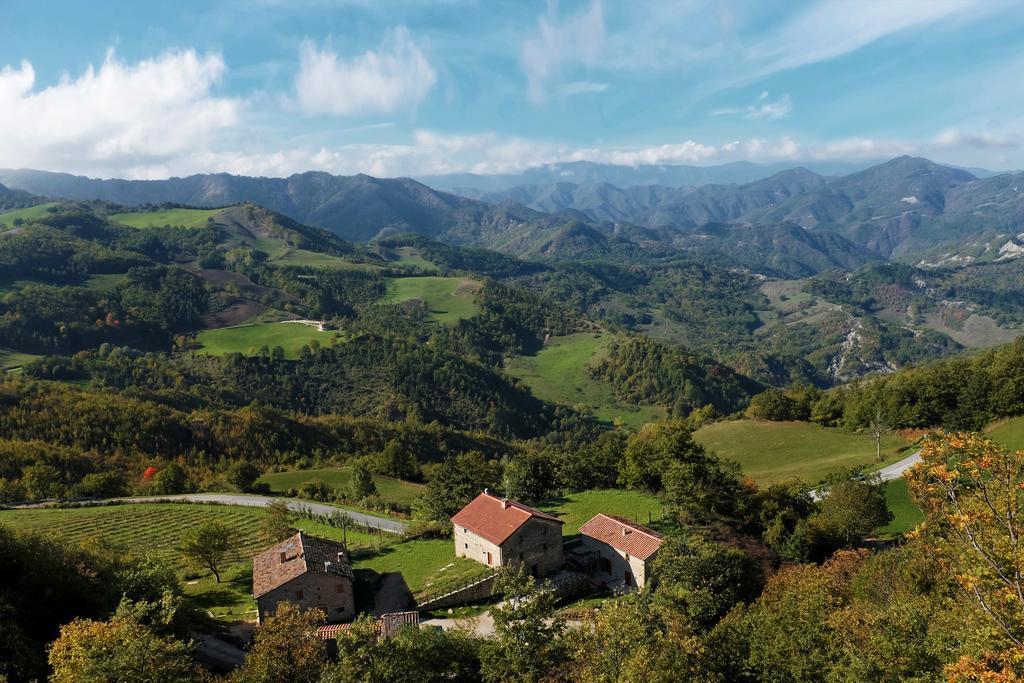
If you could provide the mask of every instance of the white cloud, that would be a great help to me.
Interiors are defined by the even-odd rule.
[[[789,116],[793,108],[791,96],[785,94],[774,100],[770,100],[768,91],[763,91],[755,103],[744,108],[734,107],[727,107],[715,109],[710,112],[710,116],[720,116],[741,115],[750,120],[762,120],[771,121],[785,118]]]
[[[844,0],[824,0],[803,11],[749,50],[748,59],[759,66],[746,74],[747,81],[771,73],[835,58],[854,51],[885,37],[911,28],[925,26],[947,18],[989,9],[1000,3],[995,0],[889,0],[869,4]]]
[[[331,114],[341,116],[371,113],[389,113],[405,107],[414,107],[422,101],[437,82],[437,73],[422,50],[412,39],[404,26],[398,26],[387,35],[378,50],[366,52],[349,60],[342,57],[328,45],[321,50],[311,40],[304,41],[300,48],[300,68],[294,84],[298,106],[307,114]]]
[[[537,35],[530,38],[522,45],[521,62],[527,78],[527,93],[531,102],[542,103],[548,98],[550,83],[560,81],[568,71],[578,66],[592,67],[598,62],[605,36],[604,13],[602,0],[592,0],[588,8],[560,20],[557,15],[557,3],[549,2],[548,11],[538,19]]]
[[[77,79],[65,74],[57,84],[37,90],[34,67],[25,60],[16,68],[7,65],[0,72],[0,166],[70,169],[101,175],[107,173],[134,175],[134,169],[153,165],[203,149],[216,133],[237,124],[242,106],[238,100],[213,96],[212,91],[227,70],[220,54],[199,55],[193,50],[166,52],[153,59],[127,65],[109,51],[99,69],[90,66]]]
[[[761,93],[758,102],[752,105],[747,108],[746,117],[752,120],[775,120],[786,118],[792,111],[792,101],[790,96],[786,94],[775,100],[769,100],[769,93],[766,91]]]

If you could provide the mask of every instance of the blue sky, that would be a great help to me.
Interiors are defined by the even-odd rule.
[[[881,159],[905,153],[925,155],[939,161],[1000,169],[1024,167],[1024,5],[1006,0],[836,0],[831,2],[582,0],[557,2],[442,0],[281,0],[205,2],[0,1],[0,167],[35,167],[109,177],[153,178],[216,171],[277,176],[310,169],[391,176],[454,172],[508,172],[539,164],[580,159],[624,164],[665,163],[713,164],[736,160],[784,161]]]

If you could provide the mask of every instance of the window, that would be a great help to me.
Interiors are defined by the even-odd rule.
[[[296,599],[299,600],[303,600],[304,598],[304,592],[300,590],[296,592]]]
[[[548,527],[547,526],[543,526],[542,529],[542,535],[547,535],[548,529]]]
[[[468,549],[468,543],[464,543],[464,549]]]
[[[344,585],[343,583],[339,583],[336,587],[336,591],[339,595],[340,594],[344,593]]]
[[[546,543],[544,543],[543,546],[543,551],[545,551],[546,552],[548,548],[548,544]]]
[[[345,608],[343,607],[337,607],[336,610],[337,613],[343,613],[345,610]]]

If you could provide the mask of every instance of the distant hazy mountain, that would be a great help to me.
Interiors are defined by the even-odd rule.
[[[583,184],[607,184],[623,187],[646,185],[658,185],[668,187],[697,186],[712,184],[743,184],[764,178],[794,167],[792,163],[760,164],[742,161],[710,166],[678,165],[674,164],[629,166],[580,161],[559,163],[531,168],[516,174],[458,174],[419,176],[418,180],[432,187],[469,197],[477,198],[486,193],[499,192],[520,186],[545,185],[560,183]],[[821,175],[843,175],[863,169],[877,162],[820,162],[803,165]]]

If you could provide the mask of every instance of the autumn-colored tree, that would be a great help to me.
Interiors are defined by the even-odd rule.
[[[1024,647],[1024,546],[1021,539],[1024,529],[1024,451],[1010,452],[976,434],[959,433],[930,436],[925,440],[921,454],[922,460],[908,475],[910,491],[926,513],[927,538],[933,541],[936,550],[965,597],[976,604],[1017,647]]]
[[[316,630],[326,617],[324,612],[318,609],[304,610],[289,602],[280,602],[272,616],[268,618],[255,634],[253,644],[242,667],[236,669],[231,678],[231,683],[275,683],[279,681],[291,681],[297,683],[312,683],[319,680],[321,673],[327,662],[325,643]]]
[[[59,638],[49,647],[49,663],[52,669],[50,680],[56,683],[74,683],[110,681],[130,681],[142,683],[177,683],[181,681],[202,679],[202,675],[191,659],[190,648],[187,644],[173,638],[161,636],[135,619],[115,618],[109,621],[98,621],[87,619],[76,619],[62,627]]]

